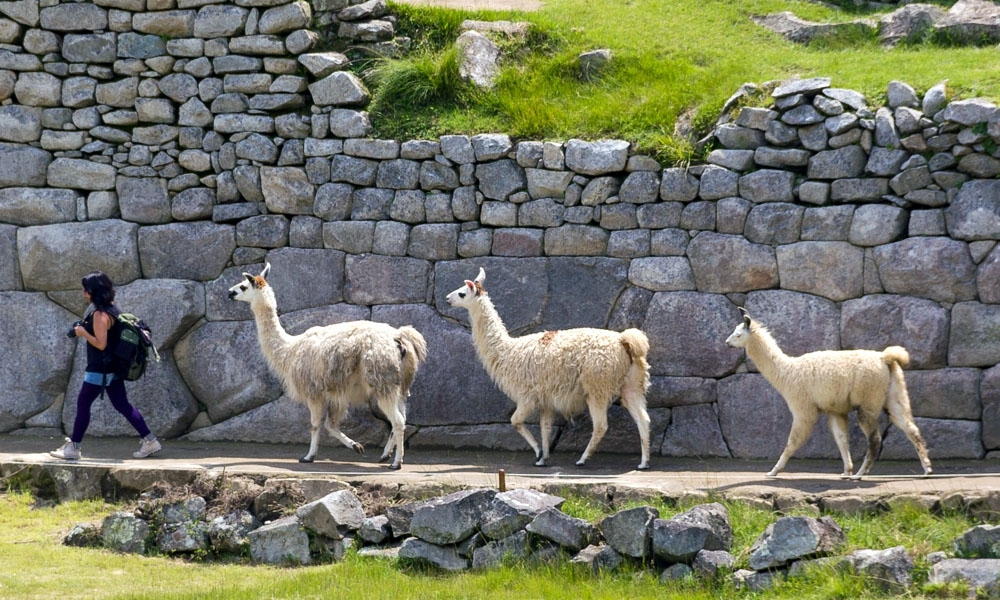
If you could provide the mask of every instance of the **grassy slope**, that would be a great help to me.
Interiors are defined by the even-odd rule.
[[[472,13],[394,6],[394,11],[418,15],[423,23],[438,21],[450,35],[463,17],[531,20],[545,36],[544,49],[507,58],[504,75],[493,93],[454,92],[446,100],[416,103],[394,102],[395,115],[375,123],[381,135],[400,137],[435,137],[443,133],[506,132],[519,139],[618,138],[636,141],[643,149],[662,155],[680,143],[671,139],[678,116],[690,110],[699,113],[701,126],[714,119],[721,104],[744,83],[798,77],[831,76],[834,86],[860,90],[877,103],[891,80],[901,80],[922,91],[947,79],[954,95],[1000,98],[1000,72],[995,67],[996,48],[950,48],[927,44],[885,50],[872,39],[826,40],[807,47],[791,43],[753,23],[749,17],[788,10],[809,21],[832,22],[851,20],[859,16],[805,1],[751,0],[546,0],[540,12],[524,14]],[[610,47],[614,66],[597,82],[581,82],[576,75],[576,58],[581,51]],[[438,49],[451,36],[439,34],[433,45]]]

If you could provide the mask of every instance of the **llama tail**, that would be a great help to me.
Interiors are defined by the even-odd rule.
[[[907,350],[900,346],[889,346],[882,352],[883,359],[891,368],[894,364],[901,368],[906,367],[909,363],[909,355]]]
[[[632,328],[621,332],[621,342],[629,356],[632,363],[627,374],[626,385],[643,392],[648,389],[650,383],[648,371],[649,367],[646,359],[649,349],[649,342],[645,333],[640,330]]]
[[[648,353],[649,349],[649,342],[645,333],[638,329],[631,328],[621,332],[621,341],[632,360],[644,359]]]
[[[427,346],[424,337],[413,326],[403,326],[398,329],[397,341],[404,345],[415,357],[414,369],[427,359]]]

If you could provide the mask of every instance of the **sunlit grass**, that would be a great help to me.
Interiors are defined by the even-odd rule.
[[[400,18],[400,32],[414,38],[424,59],[446,64],[463,19],[531,21],[533,35],[522,47],[511,42],[504,46],[504,72],[493,90],[480,94],[455,93],[462,85],[449,81],[452,91],[427,104],[395,100],[395,94],[382,94],[375,125],[379,136],[402,138],[433,138],[444,133],[476,133],[501,131],[520,139],[554,140],[612,137],[634,141],[639,148],[672,163],[691,155],[687,140],[677,140],[673,130],[680,114],[692,115],[703,128],[711,124],[723,102],[744,83],[762,83],[794,77],[830,76],[835,86],[864,92],[873,104],[881,101],[890,80],[904,81],[922,92],[946,79],[953,96],[1000,98],[1000,72],[995,67],[995,47],[960,48],[924,40],[888,50],[879,45],[873,34],[850,34],[819,40],[807,46],[791,43],[753,23],[749,17],[790,10],[803,19],[822,22],[842,22],[881,14],[857,10],[851,2],[840,2],[846,10],[803,0],[546,0],[538,13],[471,12],[392,5]],[[582,51],[609,48],[614,56],[609,67],[598,77],[586,81],[578,74],[577,57]]]
[[[120,507],[97,501],[73,502],[41,508],[25,493],[0,494],[0,598],[137,598],[160,599],[209,598],[241,600],[247,598],[399,598],[403,599],[452,598],[512,599],[539,598],[572,600],[606,598],[652,599],[753,598],[893,598],[862,579],[827,567],[813,568],[807,575],[778,582],[773,589],[757,593],[738,589],[724,580],[706,582],[695,579],[659,583],[657,572],[634,563],[613,574],[596,575],[584,568],[564,562],[544,566],[514,565],[487,571],[453,574],[402,566],[392,560],[361,557],[352,551],[342,563],[286,568],[227,562],[196,562],[178,558],[116,554],[105,550],[73,548],[62,545],[62,539],[75,523],[96,523]],[[917,508],[906,507],[878,516],[835,517],[847,534],[845,553],[862,548],[886,548],[903,544],[914,558],[916,587],[910,597],[919,597],[929,567],[924,557],[934,550],[950,551],[953,539],[975,523],[961,514],[935,515]],[[750,546],[776,515],[743,503],[725,502],[734,531],[734,553],[740,567],[746,567]],[[595,522],[618,510],[645,504],[634,500],[609,507],[592,499],[570,496],[563,508],[569,514]],[[653,503],[665,519],[694,506]],[[934,594],[952,594],[963,591],[953,586],[930,591]]]

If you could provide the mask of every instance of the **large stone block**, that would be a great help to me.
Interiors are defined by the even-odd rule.
[[[261,179],[261,189],[267,206],[269,210],[276,213],[293,214],[313,214],[313,205],[315,194],[315,186],[310,182],[306,173],[303,169],[295,167],[261,167],[260,175]]]
[[[177,367],[193,394],[203,405],[213,423],[220,423],[234,416],[275,400],[281,395],[281,383],[269,369],[260,350],[256,327],[253,321],[222,321],[207,323],[191,331],[178,342],[174,354]]]
[[[950,336],[948,348],[948,365],[954,367],[990,367],[1000,362],[1000,338],[995,333],[1000,330],[1000,306],[981,304],[977,302],[961,302],[952,307]]]
[[[346,265],[345,299],[352,304],[366,305],[381,304],[421,303],[427,301],[429,279],[431,266],[428,261],[414,258],[371,255],[356,256],[352,255],[347,258]]]
[[[44,294],[32,294],[20,292],[0,292],[0,301],[5,309],[0,312],[0,325],[6,333],[0,340],[0,359],[5,367],[0,370],[0,383],[5,391],[4,400],[0,405],[0,432],[7,432],[24,426],[24,422],[62,399],[77,345],[65,337],[65,332],[77,317],[70,312],[47,299]],[[25,327],[24,323],[31,323],[32,327]]]
[[[601,140],[593,142],[588,142],[576,139],[571,139],[566,143],[565,152],[565,160],[566,168],[577,173],[585,175],[600,175],[624,170],[628,156],[629,143],[622,140]]]
[[[41,28],[52,31],[90,31],[107,29],[108,23],[108,15],[107,10],[94,4],[85,4],[69,3],[41,8],[39,13]]]
[[[247,8],[230,5],[209,5],[199,9],[194,19],[193,26],[193,33],[195,37],[204,39],[223,38],[243,34],[249,12]]]
[[[42,135],[42,108],[25,106],[14,104],[0,107],[0,140],[8,142],[27,143],[38,141]]]
[[[115,188],[118,196],[121,213],[124,220],[144,224],[168,223],[172,218],[170,201],[166,180],[158,177],[144,177],[140,178],[119,176],[116,181]]]
[[[687,250],[698,291],[712,293],[746,292],[756,289],[764,289],[778,286],[778,266],[773,247],[752,243],[740,236],[703,232],[693,238],[688,246]]]
[[[660,451],[663,456],[684,457],[696,457],[700,458],[713,457],[730,458],[730,453],[719,424],[716,405],[713,403],[674,407],[670,414],[671,422],[665,433]]]
[[[268,280],[274,291],[277,301],[279,312],[284,313],[335,304],[343,301],[343,294],[345,263],[345,255],[335,250],[288,248],[279,248],[268,253],[267,260],[271,265],[271,273]],[[301,285],[306,281],[309,285]]]
[[[842,305],[841,340],[844,349],[860,349],[881,350],[891,345],[899,345],[907,348],[910,355],[910,368],[931,369],[945,367],[948,348],[949,320],[948,311],[935,302],[920,298],[892,295],[871,295],[848,301]]]
[[[691,292],[661,292],[654,295],[650,303],[642,329],[649,336],[650,350],[647,359],[650,364],[650,373],[654,375],[720,377],[732,373],[742,360],[742,351],[729,348],[723,342],[741,318],[736,308],[724,296]],[[684,352],[676,352],[676,348],[683,348]]]
[[[510,450],[523,449],[527,445],[508,422],[515,404],[493,384],[477,357],[468,329],[442,317],[432,307],[421,304],[398,304],[373,307],[372,320],[387,323],[396,327],[411,325],[421,332],[428,344],[428,357],[411,386],[407,414],[407,423],[424,428],[428,426],[455,426],[467,428],[477,424],[498,424],[482,426],[499,439],[491,443],[498,447]],[[477,440],[468,438],[465,432],[447,441],[448,444],[474,446],[490,446],[485,441],[480,445]],[[424,445],[432,444],[435,437],[433,430],[425,436]],[[455,352],[444,352],[444,348],[455,349]]]
[[[882,285],[886,292],[923,297],[942,302],[960,302],[976,298],[976,269],[966,244],[960,241],[943,237],[916,237],[874,248],[874,258]]]
[[[1000,240],[1000,180],[974,180],[964,183],[945,211],[947,228],[950,237],[962,240]]]
[[[861,296],[864,290],[864,250],[845,242],[827,241],[807,242],[778,246],[776,250],[777,271],[780,276],[781,286],[785,289],[815,294],[836,301],[840,301]]]
[[[906,382],[913,415],[919,417],[948,419],[979,420],[983,415],[983,404],[980,398],[980,384],[983,378],[982,372],[978,369],[968,368],[948,368],[931,370],[911,370],[906,372]]]
[[[751,243],[777,246],[799,241],[804,208],[787,203],[770,203],[755,206],[751,209],[745,221],[744,235]]]
[[[841,337],[840,333],[841,313],[834,302],[815,295],[783,290],[766,290],[748,293],[744,306],[751,316],[768,328],[785,353],[790,356],[799,356],[808,352],[824,350],[839,350],[841,346]],[[730,324],[734,330],[740,321],[735,321]]]
[[[139,279],[128,284],[116,287],[116,305],[125,311],[141,316],[150,327],[154,343],[159,350],[172,348],[180,338],[205,315],[205,286],[198,282],[176,279]]]
[[[982,441],[982,424],[978,421],[971,421],[952,419],[932,419],[915,417],[914,420],[926,444],[930,459],[981,459],[985,453]],[[907,460],[917,464],[917,454],[913,446],[901,430],[894,426],[889,428],[884,437],[881,458],[885,460]]]
[[[469,326],[468,310],[451,307],[446,301],[446,296],[466,281],[475,279],[481,267],[486,271],[485,288],[511,335],[521,335],[535,330],[541,323],[542,309],[549,299],[548,260],[541,258],[513,258],[484,257],[477,259],[439,262],[434,265],[434,305],[437,311],[444,316]]]
[[[142,227],[138,233],[138,250],[144,276],[148,278],[172,278],[208,281],[217,278],[229,262],[236,247],[234,226],[209,222],[192,222]],[[198,248],[198,253],[191,252],[191,248]]]
[[[66,223],[23,228],[18,231],[17,241],[21,272],[25,289],[47,291],[79,289],[81,277],[94,270],[104,271],[116,284],[122,285],[141,277],[136,238],[138,226],[118,220],[103,220],[82,223]]]
[[[116,171],[113,166],[82,159],[64,158],[57,158],[48,165],[47,182],[49,186],[59,188],[72,188],[96,191],[113,189],[116,184]]]
[[[17,226],[0,224],[0,291],[16,291],[22,289],[20,270],[17,254]]]
[[[76,207],[79,194],[73,190],[63,189],[9,187],[0,189],[0,222],[23,226],[41,225],[73,221],[76,216]]]
[[[26,186],[41,187],[45,185],[48,167],[52,160],[52,156],[49,152],[35,147],[16,144],[0,143],[0,187],[7,187]]]
[[[505,159],[487,163],[477,164],[475,173],[479,183],[479,190],[487,199],[503,201],[508,199],[511,194],[526,189],[527,183],[524,170],[512,159]]]

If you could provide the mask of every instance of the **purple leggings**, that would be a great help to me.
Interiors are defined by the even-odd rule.
[[[139,411],[129,403],[123,380],[115,378],[105,389],[113,407],[122,414],[143,438],[149,435],[150,431]],[[92,404],[100,396],[102,386],[84,382],[77,399],[77,408],[71,441],[81,443],[90,422]]]

